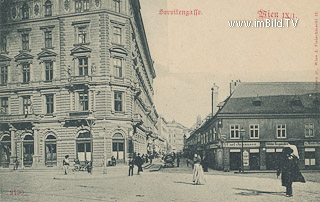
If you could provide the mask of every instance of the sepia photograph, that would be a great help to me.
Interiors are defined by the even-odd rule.
[[[145,202],[260,201],[272,202],[285,201],[318,202],[320,197],[320,43],[320,0],[59,0],[0,0],[0,202],[69,201]]]

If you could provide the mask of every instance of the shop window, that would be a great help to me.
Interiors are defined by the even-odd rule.
[[[240,126],[237,124],[234,124],[230,125],[230,139],[240,139]]]
[[[313,148],[305,148],[305,165],[308,166],[312,166],[316,165],[315,149]]]
[[[277,138],[286,138],[286,124],[277,124]]]
[[[259,125],[257,124],[251,124],[249,125],[250,131],[250,138],[253,139],[258,139],[259,137]]]
[[[310,123],[306,123],[308,124],[305,124],[305,137],[314,137],[314,124]]]
[[[0,100],[0,114],[7,114],[8,112],[9,106],[8,101],[8,97],[1,97]]]
[[[0,68],[0,85],[6,85],[8,80],[8,66],[4,65],[1,65]]]
[[[91,143],[90,132],[86,130],[82,130],[84,131],[80,131],[76,141],[77,141],[77,159],[81,162],[91,161]]]

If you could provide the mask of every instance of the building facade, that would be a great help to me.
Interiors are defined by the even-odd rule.
[[[1,107],[0,120],[1,166],[13,165],[16,160],[22,166],[60,166],[65,155],[70,155],[71,161],[78,158],[81,162],[92,161],[94,166],[101,166],[113,156],[119,161],[126,161],[129,153],[147,153],[148,140],[156,138],[157,134],[156,124],[158,117],[153,101],[153,80],[156,76],[147,41],[140,12],[140,4],[138,0],[6,0],[1,2],[0,47],[0,99]]]
[[[190,152],[197,152],[208,159],[210,167],[220,170],[237,170],[241,168],[255,170],[263,169],[272,170],[277,168],[280,153],[285,145],[292,144],[297,146],[300,157],[299,166],[303,169],[320,169],[320,108],[318,94],[315,83],[237,83],[235,90],[231,90],[232,94],[223,102],[219,104],[220,108],[217,113],[205,121],[202,125],[192,132],[191,136],[187,139],[187,145]]]
[[[184,136],[188,131],[188,129],[186,127],[179,123],[173,120],[174,121],[168,122],[167,126],[168,128],[168,141],[171,148],[170,152],[176,152],[174,153],[183,152],[184,148]]]

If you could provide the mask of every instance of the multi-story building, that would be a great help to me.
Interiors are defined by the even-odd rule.
[[[187,141],[189,152],[197,152],[208,159],[210,166],[215,169],[236,170],[243,166],[244,169],[276,169],[280,153],[285,145],[292,144],[296,145],[298,149],[300,157],[300,167],[303,169],[320,169],[320,110],[319,93],[317,90],[316,83],[285,83],[281,82],[269,83],[242,83],[236,82],[231,85],[231,90],[232,94],[223,102],[219,104],[220,108],[217,113],[207,120],[198,128],[192,132]],[[237,88],[233,89],[237,84]]]
[[[169,144],[172,148],[171,151],[176,153],[178,152],[182,152],[184,148],[184,136],[188,131],[188,129],[186,127],[179,123],[174,120],[170,122],[169,121],[167,125],[168,129],[168,140]]]
[[[147,139],[156,137],[156,130],[155,125],[158,117],[153,101],[153,80],[156,76],[147,41],[140,10],[140,0],[11,0],[1,1],[0,48],[0,94],[1,112],[0,117],[1,165],[6,166],[13,163],[17,160],[21,166],[50,166],[61,165],[65,155],[70,155],[71,160],[78,159],[82,162],[92,161],[94,166],[101,166],[113,156],[119,161],[125,161],[130,152],[147,153]]]
[[[172,146],[169,146],[169,140],[168,127],[167,125],[168,123],[163,116],[160,115],[158,119],[157,125],[158,127],[158,135],[160,142],[160,149],[161,153],[165,153],[169,152],[168,149]]]

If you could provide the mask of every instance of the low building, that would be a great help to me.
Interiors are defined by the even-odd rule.
[[[320,169],[320,110],[319,95],[316,89],[316,84],[311,82],[302,83],[296,82],[289,83],[283,82],[266,83],[262,82],[243,83],[237,82],[235,89],[231,89],[231,94],[224,102],[220,103],[218,112],[205,121],[202,125],[192,132],[187,141],[189,151],[197,152],[208,159],[209,166],[215,169],[222,170],[237,170],[242,166],[246,169],[256,170],[263,169],[271,170],[276,169],[280,153],[285,145],[292,144],[296,145],[298,149],[300,157],[299,166],[303,169]]]

